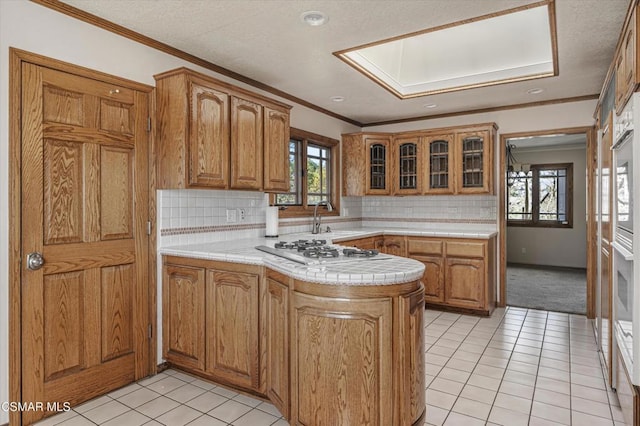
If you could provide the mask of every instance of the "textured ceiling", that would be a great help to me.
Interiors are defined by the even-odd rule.
[[[315,1],[295,0],[63,0],[66,3],[285,92],[338,114],[363,123],[368,123],[448,113],[597,94],[601,91],[630,0],[556,0],[559,76],[403,100],[399,99],[334,56],[333,52],[375,41],[533,3],[520,0],[326,0]],[[329,22],[321,27],[311,27],[301,22],[300,15],[307,10],[319,10],[329,15]],[[525,92],[534,86],[545,90],[540,95],[530,95]],[[337,104],[329,99],[334,96],[343,96],[345,101]],[[436,103],[438,108],[426,109],[423,105]]]

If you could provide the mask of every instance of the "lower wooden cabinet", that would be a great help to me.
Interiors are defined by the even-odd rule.
[[[163,353],[167,362],[224,383],[262,394],[263,382],[260,373],[261,346],[260,341],[259,301],[261,296],[260,278],[261,268],[247,265],[237,265],[183,258],[165,257],[163,271]]]
[[[258,390],[260,386],[259,367],[259,324],[258,317],[259,287],[259,276],[255,274],[215,270],[207,270],[207,292],[206,297],[207,309],[205,322],[206,336],[206,371],[214,376],[227,382],[245,388]]]
[[[380,252],[393,255],[398,256],[406,257],[406,242],[404,236],[389,236],[385,235],[383,239],[378,239],[378,248]]]
[[[163,354],[169,364],[220,383],[260,396],[266,396],[292,425],[421,425],[425,418],[424,288],[419,281],[388,285],[325,285],[295,280],[279,272],[258,266],[169,256],[163,256]]]
[[[169,264],[165,264],[163,272],[163,355],[167,361],[195,369],[204,370],[205,366],[205,268],[191,267]]]
[[[425,302],[430,306],[458,310],[489,316],[495,307],[496,270],[495,261],[495,237],[487,240],[450,238],[422,237],[407,237],[407,252],[409,257],[422,262],[425,266],[423,281],[425,288]]]
[[[267,295],[266,300],[267,322],[266,326],[267,362],[267,392],[267,396],[285,418],[289,418],[290,412],[290,406],[289,389],[290,385],[289,364],[289,283],[289,278],[278,272],[267,270]]]

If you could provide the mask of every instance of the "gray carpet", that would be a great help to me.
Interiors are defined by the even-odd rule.
[[[533,266],[518,264],[507,264],[507,305],[512,306],[571,313],[586,314],[586,269],[581,269]]]

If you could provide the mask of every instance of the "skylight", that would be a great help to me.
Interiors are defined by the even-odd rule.
[[[553,0],[548,0],[530,5],[426,30],[333,53],[350,65],[402,99],[479,87],[553,76],[557,74],[557,51],[555,31],[555,13]]]

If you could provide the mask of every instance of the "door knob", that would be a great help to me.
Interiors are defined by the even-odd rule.
[[[39,269],[44,265],[45,261],[45,260],[41,253],[37,252],[32,252],[27,255],[27,269],[34,271]]]

